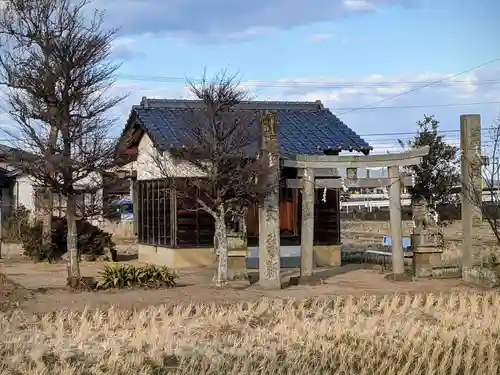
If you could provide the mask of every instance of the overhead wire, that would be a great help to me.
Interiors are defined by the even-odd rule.
[[[437,85],[439,81],[397,81],[382,81],[384,80],[370,82],[356,81],[343,81],[345,82],[323,80],[321,81],[306,81],[289,79],[291,80],[280,80],[276,81],[264,80],[251,80],[241,81],[240,85],[245,86],[273,87],[282,88],[297,87],[304,86],[316,88],[363,88],[361,87],[373,88],[398,85],[406,85],[425,86],[430,84]],[[188,81],[201,82],[201,79],[192,79],[183,77],[163,76],[146,76],[136,75],[118,74],[117,78],[125,80],[147,82],[185,83]],[[467,80],[455,80],[446,82],[446,86],[458,86],[474,84],[475,85],[493,85],[500,84],[500,80],[496,79],[489,79],[481,80],[469,79]]]
[[[342,115],[373,106],[374,105],[403,96],[430,86],[438,84],[449,80],[459,76],[473,71],[494,63],[500,61],[500,57],[496,58],[480,64],[473,67],[452,75],[450,75],[440,79],[418,87],[408,90],[402,92],[368,104],[355,108],[349,110],[342,113],[338,115]]]
[[[418,85],[416,87],[362,106],[349,108],[332,108],[331,111],[344,111],[337,116],[339,116],[361,110],[403,109],[414,108],[424,108],[441,107],[464,106],[500,104],[500,101],[459,103],[451,103],[427,105],[373,106],[392,99],[403,96],[416,91],[442,83],[447,82],[448,85],[461,83],[466,84],[477,84],[481,82],[485,84],[500,84],[500,80],[473,81],[469,80],[446,82],[461,75],[468,73],[494,63],[500,61],[499,57],[452,75],[447,76],[438,80],[425,83],[423,82],[401,81],[364,83],[358,82],[329,84],[324,82],[313,82],[297,81],[293,82],[247,81],[246,84],[257,84],[261,86],[273,87],[297,87],[303,85],[310,86],[315,84],[317,88],[323,85],[326,87],[377,87],[385,85],[404,84]],[[134,76],[121,74],[119,77],[139,80],[158,79],[164,81],[186,81],[187,78],[173,77]],[[382,136],[386,137],[398,136],[395,140],[397,142],[401,141],[401,135],[413,135],[412,139],[417,132],[411,133],[390,133],[368,134],[359,134],[363,139],[372,136]],[[459,132],[459,130],[446,130],[439,133],[448,133]],[[392,143],[392,139],[379,140],[385,143]],[[0,142],[8,141],[14,141],[6,138],[0,140]]]

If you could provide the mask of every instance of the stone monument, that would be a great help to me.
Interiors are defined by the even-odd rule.
[[[441,261],[442,249],[439,245],[439,240],[440,236],[439,229],[437,225],[429,211],[426,200],[422,199],[414,203],[413,210],[413,215],[414,227],[412,237],[413,265],[414,277],[428,277],[432,276],[432,270],[441,265]]]

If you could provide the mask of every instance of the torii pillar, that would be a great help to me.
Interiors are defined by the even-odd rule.
[[[401,192],[402,188],[399,166],[388,166],[388,175],[390,184],[389,187],[390,222],[392,241],[391,245],[392,255],[392,265],[393,269],[392,271],[394,275],[400,275],[404,274],[404,260],[402,220]]]

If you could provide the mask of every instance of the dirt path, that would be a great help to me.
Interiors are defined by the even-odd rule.
[[[29,312],[48,312],[62,309],[81,310],[87,307],[93,308],[97,307],[106,308],[114,305],[126,308],[143,308],[151,305],[189,303],[189,302],[224,303],[252,300],[263,298],[293,298],[324,297],[339,295],[383,294],[425,292],[445,293],[451,291],[473,289],[462,284],[460,280],[421,280],[413,282],[393,282],[386,280],[380,271],[362,269],[358,266],[345,266],[329,270],[324,284],[315,286],[294,286],[281,290],[268,291],[260,289],[257,284],[249,286],[247,282],[232,282],[228,288],[220,289],[211,286],[212,271],[208,269],[186,270],[180,272],[180,287],[167,290],[133,290],[71,293],[63,288],[66,275],[65,264],[34,264],[30,262],[8,262],[3,264],[3,271],[7,277],[33,293],[33,297],[19,302],[19,307]],[[96,276],[102,264],[96,263],[82,263],[81,268],[83,276]]]

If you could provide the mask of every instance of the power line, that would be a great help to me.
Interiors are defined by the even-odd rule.
[[[403,85],[425,86],[431,84],[435,85],[442,82],[434,81],[385,81],[373,82],[351,81],[339,82],[317,81],[295,81],[291,80],[287,81],[247,80],[240,83],[243,86],[276,87],[300,87],[302,86],[318,88],[345,88],[360,87],[374,88],[386,86]],[[194,79],[182,77],[168,76],[146,76],[136,75],[118,74],[117,77],[125,80],[147,82],[185,83],[188,81],[197,82],[201,82],[201,79]],[[446,83],[447,86],[466,85],[474,84],[475,85],[490,85],[500,84],[500,80],[494,79],[488,80],[454,80]],[[465,75],[465,72],[460,73]]]
[[[500,61],[500,56],[494,59],[473,67],[458,73],[448,76],[438,80],[419,87],[414,88],[391,96],[360,107],[349,110],[344,112],[339,115],[341,115],[373,106],[374,105],[396,98],[416,91],[433,85],[438,84],[464,74],[478,69],[496,62]]]
[[[374,136],[381,136],[402,135],[414,135],[418,132],[416,131],[412,132],[405,132],[385,133],[374,133],[360,134],[361,137]],[[438,132],[439,134],[444,133],[458,133],[461,131],[458,129],[448,129],[444,130],[439,130]],[[494,130],[498,128],[496,127],[483,127],[482,126],[481,131],[488,130]]]
[[[387,137],[385,138],[380,138],[371,140],[374,142],[395,141],[399,139],[410,139],[418,134],[418,130],[411,132],[393,132],[375,133],[371,133],[359,134],[357,135],[363,138],[374,137]],[[446,134],[444,136],[451,134],[459,135],[460,131],[459,129],[446,129],[444,130],[439,130],[438,135]],[[19,141],[19,139],[11,137],[0,138],[0,141]],[[495,130],[499,129],[496,127],[482,127],[481,130],[482,132],[486,131]],[[111,140],[115,140],[121,137],[118,135],[113,137],[107,137],[104,139]],[[487,142],[484,139],[483,142]]]
[[[364,136],[359,136],[373,146],[376,145],[384,145],[394,144],[396,147],[399,143],[398,140],[405,142],[413,140],[417,133],[414,133],[412,137],[400,138],[395,138],[373,139],[368,139]],[[0,142],[8,142],[23,143],[19,140],[14,138],[0,138]],[[495,142],[492,140],[482,140],[481,143],[482,145],[491,144]],[[458,142],[461,140],[458,138],[446,138],[445,141],[454,141]],[[105,140],[117,140],[121,137],[118,136],[114,137],[109,137]]]
[[[421,130],[415,129],[414,131],[406,132],[398,132],[376,133],[364,133],[364,135],[369,136],[376,136],[381,135],[379,136],[388,135],[413,135],[419,132]],[[439,134],[457,133],[458,134],[460,133],[460,129],[458,127],[457,129],[453,128],[448,128],[446,129],[438,129],[437,132]],[[496,130],[500,129],[500,126],[496,126],[488,125],[489,126],[484,126],[480,128],[481,132],[488,131]]]
[[[350,108],[335,108],[330,110],[334,111],[343,110],[348,111],[337,115],[339,116],[350,112],[351,109],[358,110],[369,110],[392,109],[400,109],[423,108],[428,108],[447,107],[470,106],[479,105],[483,105],[500,104],[500,101],[493,101],[489,102],[481,102],[459,103],[436,104],[422,105],[410,105],[388,106],[371,107],[361,108],[352,107]]]

